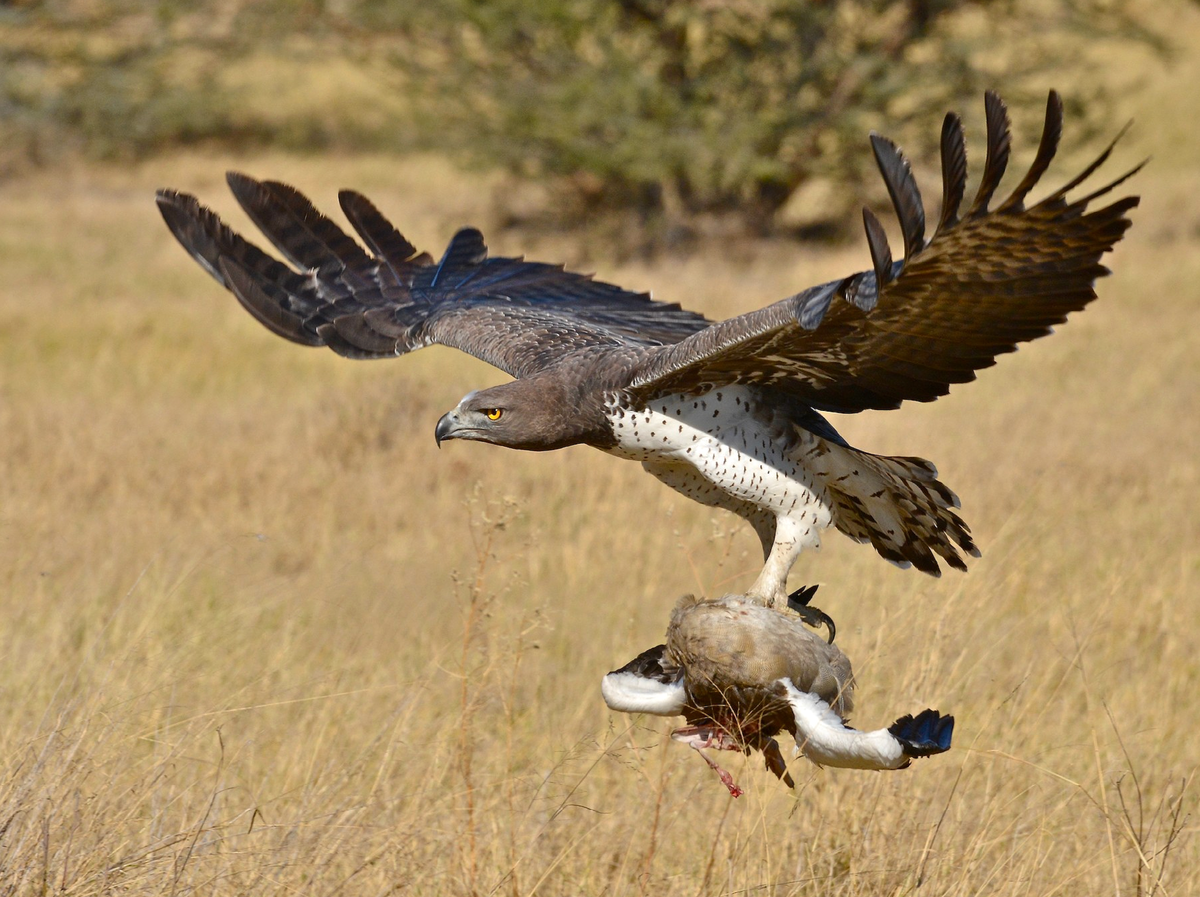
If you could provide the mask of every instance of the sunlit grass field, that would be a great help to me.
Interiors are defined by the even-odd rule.
[[[488,222],[507,201],[501,184],[430,158],[174,155],[136,166],[46,171],[0,186],[0,894],[72,894],[1014,895],[1189,894],[1200,891],[1200,843],[1195,836],[1200,706],[1200,154],[1199,65],[1186,60],[1137,82],[1111,120],[1137,119],[1111,170],[1156,156],[1130,187],[1144,196],[1095,306],[935,404],[835,421],[862,448],[931,458],[961,500],[984,554],[968,574],[934,579],[895,568],[836,533],[797,565],[792,583],[817,582],[859,678],[857,724],[872,728],[929,705],[957,716],[954,751],[895,774],[826,770],[793,761],[794,794],[763,769],[761,758],[723,757],[747,795],[734,802],[692,752],[669,741],[670,721],[610,714],[599,697],[599,677],[661,639],[670,607],[683,592],[715,594],[747,587],[761,558],[742,522],[687,502],[630,465],[581,447],[541,456],[457,443],[434,447],[433,424],[466,392],[504,375],[440,347],[390,363],[353,363],[271,337],[184,256],[156,215],[154,187],[191,189],[247,231],[221,177],[227,167],[293,182],[329,209],[342,185],[364,190],[421,246],[438,252],[458,225]],[[721,317],[869,265],[865,242],[832,249],[768,243],[623,264],[581,250],[583,235],[537,236],[536,256],[577,261],[606,278]],[[1012,110],[1026,163],[1041,109]],[[490,235],[493,253],[524,253],[531,239],[505,230]],[[1046,184],[1075,173],[1060,163]]]

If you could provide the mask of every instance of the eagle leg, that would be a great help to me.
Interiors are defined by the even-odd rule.
[[[741,796],[744,792],[734,781],[731,774],[720,766],[704,753],[704,748],[714,748],[718,750],[733,750],[740,751],[744,748],[730,735],[719,727],[689,726],[675,730],[672,734],[672,739],[686,744],[696,751],[704,761],[718,776],[733,798]]]
[[[816,547],[820,544],[817,532],[811,525],[803,522],[803,517],[779,516],[776,520],[775,533],[762,569],[755,581],[746,592],[748,596],[769,607],[773,607],[784,602],[788,596],[787,583],[788,574],[804,549],[808,547]]]
[[[820,628],[823,624],[828,630],[828,643],[832,645],[836,636],[836,625],[830,616],[820,609],[810,605],[811,600],[817,590],[818,586],[809,586],[798,589],[789,595],[787,601],[788,607],[799,615],[806,624],[814,628]]]

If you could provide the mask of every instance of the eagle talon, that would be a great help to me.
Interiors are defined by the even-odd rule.
[[[798,589],[789,595],[787,601],[788,607],[799,615],[803,622],[815,629],[819,629],[823,625],[827,628],[828,632],[827,644],[832,644],[836,636],[836,626],[832,618],[826,613],[818,608],[810,606],[809,602],[815,594],[819,586],[813,585]]]

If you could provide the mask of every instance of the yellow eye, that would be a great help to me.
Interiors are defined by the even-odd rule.
[[[486,409],[484,412],[486,416],[489,420],[495,421],[500,419],[502,415],[502,409],[494,408],[492,409]]]

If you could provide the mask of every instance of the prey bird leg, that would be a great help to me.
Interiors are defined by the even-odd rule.
[[[671,736],[673,740],[686,744],[695,750],[709,767],[716,773],[733,798],[740,797],[744,792],[734,781],[732,775],[717,764],[704,751],[705,747],[720,750],[742,751],[743,747],[725,731],[713,727],[689,726],[675,730]]]
[[[704,753],[702,749],[694,743],[692,746],[711,769],[715,771],[724,785],[728,790],[731,796],[735,798],[739,797],[745,792],[734,781],[731,774],[722,768]]]

